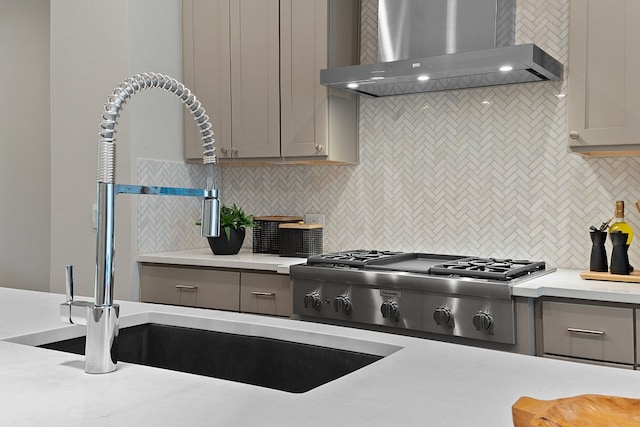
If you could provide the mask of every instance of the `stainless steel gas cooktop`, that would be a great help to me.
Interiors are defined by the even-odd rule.
[[[359,249],[311,256],[305,264],[293,266],[289,270],[293,281],[294,313],[304,320],[323,321],[339,321],[342,325],[351,323],[355,326],[376,325],[397,330],[414,330],[510,344],[515,343],[515,322],[512,287],[516,284],[551,272],[542,261],[485,258],[466,256],[369,250]]]
[[[312,256],[307,259],[307,266],[317,266],[329,268],[350,268],[373,269],[383,271],[398,271],[413,272],[422,274],[445,275],[464,277],[482,278],[506,281],[540,271],[545,269],[545,263],[523,260],[484,258],[462,256],[368,250],[359,250],[330,253]]]

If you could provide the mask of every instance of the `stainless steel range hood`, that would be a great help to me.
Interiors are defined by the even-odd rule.
[[[534,44],[514,45],[515,33],[515,0],[379,0],[378,13],[378,37],[379,63],[320,70],[320,84],[352,92],[377,97],[519,83],[562,80],[563,65]]]

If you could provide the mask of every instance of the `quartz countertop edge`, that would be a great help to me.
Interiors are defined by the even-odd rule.
[[[139,254],[136,259],[139,262],[191,266],[198,266],[224,268],[230,268],[267,271],[272,271],[282,274],[289,274],[289,266],[296,264],[300,264],[306,262],[306,258],[282,257],[275,254],[263,254],[242,250],[237,255],[214,255],[209,248],[203,248],[180,251],[166,252],[143,254]]]
[[[640,283],[633,283],[583,279],[579,276],[582,270],[576,269],[561,269],[532,280],[512,286],[512,295],[522,297],[534,298],[547,297],[555,297],[621,303],[640,304]]]
[[[47,336],[54,341],[84,334],[84,327],[62,323],[59,318],[59,304],[65,301],[65,295],[0,288],[0,375],[2,379],[0,425],[25,426],[147,426],[170,425],[208,426],[217,425],[281,427],[298,426],[319,427],[338,417],[341,425],[358,426],[388,425],[419,426],[431,425],[466,426],[477,425],[512,426],[511,406],[523,395],[545,400],[590,393],[640,398],[640,390],[637,386],[640,375],[637,371],[536,357],[404,336],[274,317],[172,306],[120,301],[121,327],[153,321],[170,321],[212,330],[222,330],[332,345],[337,342],[355,348],[375,349],[397,347],[397,351],[370,365],[304,393],[289,393],[235,382],[120,362],[115,373],[99,375],[84,374],[84,356],[33,347]]]

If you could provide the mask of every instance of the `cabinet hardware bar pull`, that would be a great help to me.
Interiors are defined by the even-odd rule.
[[[251,292],[252,295],[257,296],[271,297],[275,297],[276,294],[272,292],[257,292],[253,291],[255,292]]]
[[[197,290],[198,288],[198,286],[182,285],[179,284],[175,285],[176,289],[183,290]]]
[[[577,333],[593,335],[604,335],[605,333],[604,331],[594,330],[583,329],[577,328],[573,328],[569,327],[568,329],[567,327],[567,331],[571,333]]]

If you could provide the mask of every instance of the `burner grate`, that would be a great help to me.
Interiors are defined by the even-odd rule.
[[[379,271],[403,271],[427,275],[487,279],[502,281],[507,281],[545,269],[545,263],[523,260],[454,256],[435,255],[358,249],[354,250],[314,255],[307,258],[307,265],[334,268],[362,269],[366,268]]]
[[[535,262],[524,260],[498,259],[492,258],[469,258],[445,263],[431,267],[430,274],[451,275],[457,275],[463,277],[470,277],[503,280],[510,280],[537,271],[545,269],[545,262]]]
[[[393,258],[404,255],[404,253],[400,252],[369,250],[359,249],[356,250],[332,253],[328,253],[312,256],[307,259],[307,263],[310,265],[334,265],[338,266],[363,267],[367,264],[382,260]]]

